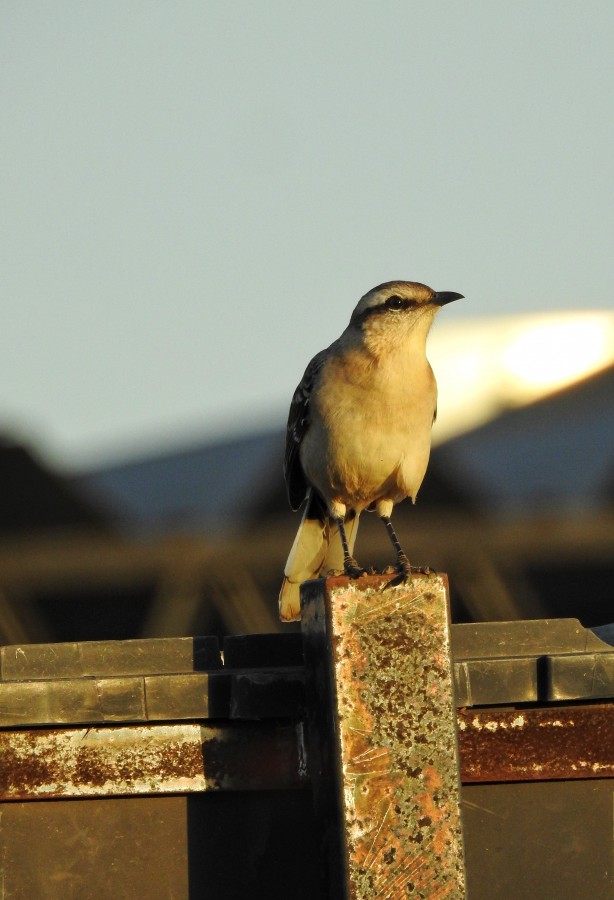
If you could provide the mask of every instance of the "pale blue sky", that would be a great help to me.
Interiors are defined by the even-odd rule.
[[[4,313],[0,335],[0,427],[39,445],[55,462],[86,465],[154,447],[282,422],[293,389],[310,357],[339,334],[359,296],[376,283],[394,278],[413,279],[465,294],[467,299],[445,310],[446,319],[556,309],[614,308],[614,4],[611,0],[504,2],[289,2],[58,0],[54,2],[0,2],[0,119],[1,285]]]

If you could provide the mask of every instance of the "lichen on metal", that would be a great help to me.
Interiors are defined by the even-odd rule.
[[[348,858],[349,897],[364,900],[368,898],[464,898],[464,867],[460,825],[459,786],[447,603],[447,583],[441,575],[415,576],[411,584],[389,585],[390,578],[366,577],[356,582],[331,577],[326,584],[327,621],[335,686],[344,829]]]

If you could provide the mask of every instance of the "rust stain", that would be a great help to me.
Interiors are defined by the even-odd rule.
[[[163,725],[123,726],[97,726],[91,728],[0,732],[0,800],[80,796],[114,796],[135,794],[187,792],[217,790],[301,788],[308,784],[298,726],[269,723],[248,723],[214,726],[183,722]]]
[[[72,783],[78,786],[91,785],[95,787],[100,787],[107,783],[112,781],[117,772],[117,766],[111,765],[102,758],[100,753],[88,748],[80,748],[76,753],[72,770]],[[127,780],[125,772],[121,781]]]
[[[25,732],[0,732],[0,799],[25,799],[44,796],[75,796],[140,793],[153,788],[160,793],[188,789],[205,789],[200,726],[182,724],[178,726],[155,726],[52,730]]]
[[[3,796],[10,794],[14,784],[22,785],[24,791],[36,791],[46,784],[56,779],[59,769],[59,765],[52,753],[46,753],[31,755],[10,747],[4,747],[0,752],[0,791]]]
[[[511,781],[555,780],[600,777],[614,777],[614,705],[589,703],[568,707],[525,707],[521,709],[475,709],[458,711],[461,778],[464,783]]]

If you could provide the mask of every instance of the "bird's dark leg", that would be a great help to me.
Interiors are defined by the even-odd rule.
[[[390,517],[383,515],[380,517],[385,526],[396,553],[398,570],[400,574],[406,578],[411,578],[412,570],[411,566],[407,557],[400,545],[399,541],[394,530]]]
[[[338,527],[343,549],[344,565],[344,574],[351,578],[356,578],[366,573],[365,570],[361,568],[354,558],[350,554],[343,518],[339,517],[335,519]]]

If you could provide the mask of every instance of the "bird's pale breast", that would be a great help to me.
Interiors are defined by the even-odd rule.
[[[408,496],[415,497],[425,474],[430,451],[430,436],[436,400],[436,384],[427,358],[392,360],[389,366],[365,365],[361,358],[347,354],[342,358],[332,358],[321,374],[322,381],[310,414],[310,425],[301,448],[301,460],[308,478],[328,501],[337,500],[352,508],[362,509],[379,499],[390,499],[396,502]]]

